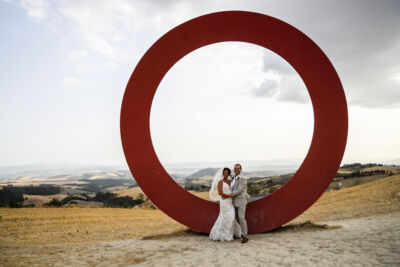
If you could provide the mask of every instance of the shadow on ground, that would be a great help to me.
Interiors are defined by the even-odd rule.
[[[275,234],[285,232],[291,232],[312,231],[331,230],[340,228],[343,226],[337,225],[317,224],[310,221],[305,222],[296,224],[285,225],[269,231],[261,233],[259,234]],[[157,240],[161,239],[178,237],[185,236],[208,236],[207,233],[198,232],[191,229],[187,229],[165,234],[144,236],[141,240]]]

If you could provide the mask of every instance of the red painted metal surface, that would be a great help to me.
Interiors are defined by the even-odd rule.
[[[171,67],[184,56],[198,48],[215,43],[227,41],[239,41],[259,45],[273,51],[282,57],[296,70],[303,80],[311,97],[314,113],[314,130],[311,144],[308,153],[295,175],[279,189],[271,194],[247,205],[246,217],[250,234],[267,231],[278,227],[290,221],[306,210],[321,196],[332,180],[342,160],[347,140],[348,120],[346,98],[339,78],[332,64],[320,48],[309,38],[299,30],[280,20],[263,14],[239,11],[226,11],[209,14],[192,19],[172,29],[155,42],[143,56],[136,67],[127,85],[122,102],[120,122],[123,149],[129,167],[139,186],[158,208],[177,221],[197,231],[209,233],[218,215],[219,209],[218,204],[197,197],[185,190],[172,179],[163,167],[156,154],[152,143],[150,131],[150,111],[154,95],[161,80]]]

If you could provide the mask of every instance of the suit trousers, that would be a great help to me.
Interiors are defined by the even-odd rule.
[[[243,237],[247,237],[248,233],[247,227],[247,223],[245,218],[245,214],[246,206],[247,204],[236,207],[235,205],[235,217],[236,221],[240,224],[241,228],[242,234]]]

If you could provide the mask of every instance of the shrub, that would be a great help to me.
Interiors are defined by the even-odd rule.
[[[66,204],[72,200],[80,200],[87,201],[88,199],[84,196],[76,194],[74,195],[69,195],[63,199],[61,201],[61,205],[65,205]]]
[[[98,192],[94,198],[93,199],[94,201],[98,201],[103,202],[104,207],[117,207],[130,208],[140,204],[144,203],[144,199],[133,199],[132,197],[126,196],[118,197],[116,194],[108,192]]]
[[[61,201],[55,198],[51,198],[53,199],[51,200],[47,203],[47,205],[52,206],[62,206],[62,205]]]

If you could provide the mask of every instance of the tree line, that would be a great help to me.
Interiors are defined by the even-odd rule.
[[[97,192],[95,196],[91,197],[87,194],[77,194],[69,195],[61,200],[54,198],[44,205],[51,206],[63,206],[68,203],[77,203],[76,200],[102,202],[104,207],[129,208],[148,202],[149,206],[155,208],[153,204],[141,193],[139,195],[137,199],[135,199],[129,196],[118,196],[117,194],[109,192]],[[9,207],[13,208],[32,207],[35,205],[23,205],[25,199],[23,194],[38,195],[51,195],[60,193],[60,187],[49,185],[41,185],[39,186],[6,186],[0,189],[0,207]]]

